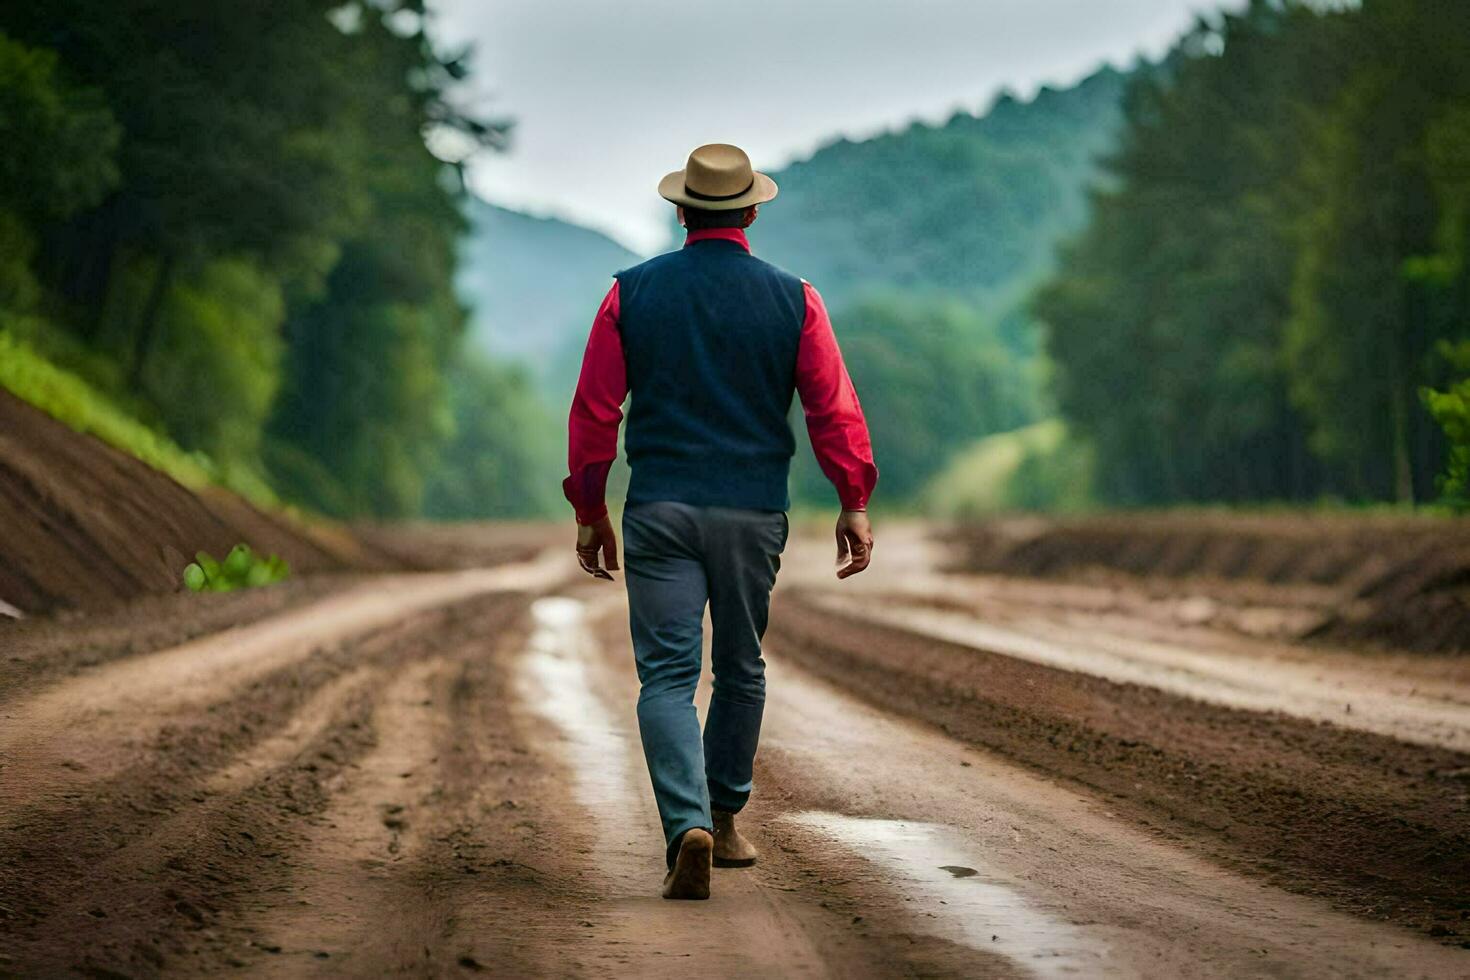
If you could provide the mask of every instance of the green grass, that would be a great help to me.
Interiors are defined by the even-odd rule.
[[[922,495],[923,510],[933,516],[949,519],[969,519],[1020,511],[1073,513],[1090,509],[1091,460],[1087,450],[1069,439],[1064,423],[1053,418],[1023,428],[982,438],[960,453],[927,486]]]
[[[90,435],[166,473],[184,485],[197,489],[214,482],[212,463],[201,454],[189,453],[167,438],[128,415],[106,396],[76,375],[57,367],[8,330],[0,329],[0,386],[76,431]]]
[[[261,506],[275,506],[278,499],[260,475],[239,466],[223,469],[205,454],[187,451],[166,436],[135,418],[113,399],[75,373],[53,363],[8,324],[0,323],[0,387],[78,432],[88,434],[166,474],[186,486],[196,490],[211,485],[225,486]]]

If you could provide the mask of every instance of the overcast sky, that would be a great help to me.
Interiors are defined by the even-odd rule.
[[[1126,66],[1141,53],[1156,57],[1198,14],[1221,7],[1219,0],[742,0],[738,3],[689,0],[432,0],[435,34],[444,43],[474,42],[477,104],[516,121],[510,153],[479,157],[471,168],[471,185],[485,199],[532,212],[562,216],[605,231],[641,253],[666,246],[666,208],[654,191],[659,176],[682,166],[689,149],[704,142],[733,142],[745,148],[760,169],[776,169],[838,135],[865,136],[917,119],[942,120],[956,109],[981,110],[1004,87],[1028,97],[1041,84],[1067,84],[1107,62]]]

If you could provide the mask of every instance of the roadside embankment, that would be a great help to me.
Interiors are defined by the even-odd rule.
[[[1166,514],[1122,514],[1072,519],[1010,519],[959,528],[946,537],[957,546],[959,570],[1017,576],[1083,580],[1124,579],[1147,590],[1186,591],[1216,600],[1222,610],[1244,603],[1295,606],[1310,614],[1301,618],[1300,636],[1432,652],[1470,652],[1470,521],[1415,516],[1352,515],[1170,513]]]
[[[267,513],[226,490],[192,491],[161,472],[91,437],[78,433],[5,392],[0,394],[0,601],[26,614],[69,608],[99,608],[145,595],[178,590],[182,569],[200,548],[221,556],[242,540],[260,553],[278,553],[300,572],[387,569],[394,562],[343,531],[307,526],[282,515]]]
[[[547,528],[533,524],[466,524],[444,527],[422,524],[348,527],[267,511],[222,488],[189,489],[164,473],[88,435],[77,432],[0,389],[0,613],[29,615],[67,609],[100,609],[148,596],[180,591],[182,570],[200,549],[221,557],[240,541],[262,554],[281,554],[296,573],[363,572],[481,567],[528,559],[547,544]]]

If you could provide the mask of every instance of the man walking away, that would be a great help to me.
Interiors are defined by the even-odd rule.
[[[761,647],[772,590],[788,534],[788,473],[795,442],[787,418],[794,393],[800,395],[813,448],[824,473],[835,485],[842,509],[836,527],[839,579],[866,569],[874,543],[865,508],[877,479],[867,427],[821,298],[813,286],[753,256],[744,231],[778,189],[735,145],[711,144],[693,150],[684,169],[668,174],[658,186],[688,232],[684,247],[618,273],[594,320],[570,416],[569,475],[563,488],[577,515],[577,557],[587,573],[606,580],[619,567],[617,540],[603,501],[625,397],[632,393],[625,444],[632,475],[623,519],[631,632],[641,690],[637,708],[640,733],[666,840],[665,898],[708,898],[711,867],[755,864],[756,850],[735,828],[734,818],[748,800],[762,717],[765,682]],[[693,698],[701,672],[703,615],[707,604],[712,622],[713,694],[702,738]]]

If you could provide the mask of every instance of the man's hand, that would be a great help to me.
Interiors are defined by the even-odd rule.
[[[619,570],[617,537],[609,517],[605,516],[590,525],[578,525],[576,551],[579,563],[585,571],[597,578],[613,580],[609,572]],[[602,559],[600,563],[599,552]]]
[[[871,526],[866,511],[842,510],[836,524],[837,558],[837,577],[842,580],[866,569],[870,563],[874,542]]]

